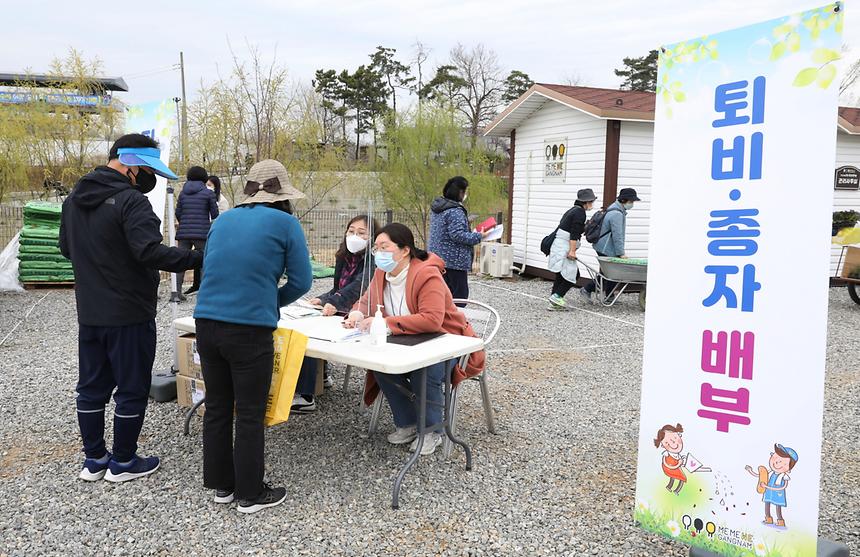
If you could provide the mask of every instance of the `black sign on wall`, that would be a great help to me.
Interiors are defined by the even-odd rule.
[[[838,168],[835,172],[834,189],[841,190],[856,190],[860,189],[860,171],[858,168],[851,166],[843,166]]]

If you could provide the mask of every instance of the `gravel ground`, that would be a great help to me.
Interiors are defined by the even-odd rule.
[[[545,309],[549,283],[540,281],[472,281],[473,295],[499,308],[504,321],[489,360],[499,435],[487,434],[476,385],[468,385],[461,400],[460,433],[473,444],[475,469],[465,473],[461,452],[446,460],[439,454],[423,459],[406,478],[399,511],[390,510],[391,481],[407,453],[386,443],[382,434],[363,439],[368,417],[358,409],[361,380],[355,376],[345,392],[342,387],[342,369],[334,368],[336,387],[321,397],[321,410],[267,430],[267,478],[288,489],[288,505],[247,517],[211,502],[211,493],[202,488],[201,422],[195,419],[190,437],[181,436],[182,411],[173,403],[150,404],[141,441],[141,453],[161,455],[164,465],[154,476],[126,484],[86,483],[76,480],[81,458],[74,406],[76,370],[76,333],[73,291],[0,294],[0,335],[5,337],[32,307],[30,315],[0,347],[0,543],[0,555],[205,555],[220,554],[347,555],[686,555],[684,548],[638,530],[632,523],[635,474],[620,474],[605,465],[612,458],[619,469],[635,469],[644,316],[631,295],[614,307],[553,313]],[[860,552],[860,450],[858,426],[860,310],[842,289],[831,289],[824,439],[827,475],[822,479],[821,534],[849,545],[853,552]],[[169,365],[168,306],[159,313],[160,341],[156,369]],[[380,432],[393,427],[386,410]],[[193,306],[185,302],[179,311],[189,315]]]

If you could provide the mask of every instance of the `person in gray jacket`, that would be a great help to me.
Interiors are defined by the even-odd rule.
[[[600,238],[593,246],[599,256],[625,258],[625,233],[627,212],[633,208],[635,202],[640,200],[635,189],[631,188],[622,188],[616,201],[607,208],[601,225]],[[587,285],[580,290],[580,295],[588,302],[592,302],[592,295],[595,291],[596,285],[594,281],[590,281]],[[603,287],[606,292],[611,292],[616,283],[606,280]]]

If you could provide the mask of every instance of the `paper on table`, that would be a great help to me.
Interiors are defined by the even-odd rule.
[[[492,241],[497,240],[502,238],[503,233],[504,229],[504,225],[500,224],[492,228],[487,235],[483,239],[483,241]]]
[[[314,318],[304,319],[296,323],[295,329],[310,338],[332,342],[344,342],[353,340],[357,340],[366,335],[366,333],[353,329],[348,329],[336,324],[333,325],[332,318],[320,317],[322,318]]]
[[[307,300],[303,298],[298,298],[292,305],[296,305],[300,307],[311,309],[320,309],[322,306],[313,305]]]
[[[280,312],[281,318],[291,318],[293,319],[305,317],[320,315],[320,310],[313,307],[307,307],[296,305],[292,305],[281,308]]]

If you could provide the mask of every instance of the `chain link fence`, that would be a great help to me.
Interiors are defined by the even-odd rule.
[[[349,220],[362,212],[358,211],[314,210],[300,217],[307,241],[309,250],[315,261],[330,266],[334,266],[336,252],[341,242]],[[420,213],[413,213],[389,210],[373,212],[373,216],[380,227],[393,222],[400,222],[410,227],[416,235],[416,244],[423,245],[428,232],[426,228],[429,224],[424,222],[425,216]],[[23,225],[23,207],[0,205],[0,249],[6,246]],[[497,221],[501,222],[502,217],[501,213],[496,216]]]
[[[15,235],[19,232],[23,225],[23,207],[16,206],[0,205],[0,252],[4,248]]]

